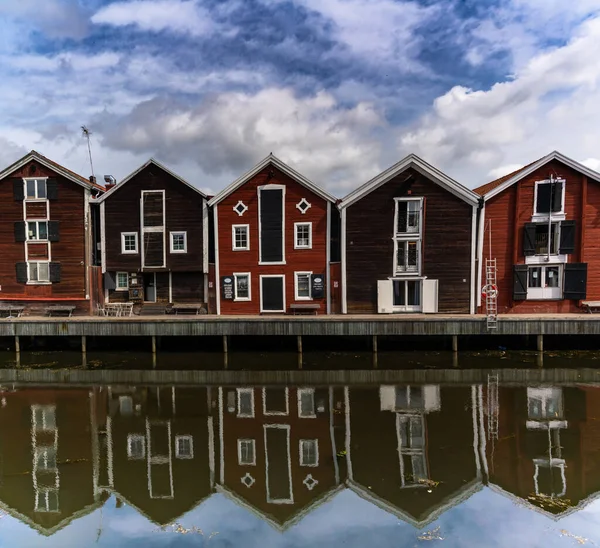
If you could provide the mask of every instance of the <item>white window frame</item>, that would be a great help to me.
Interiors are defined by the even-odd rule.
[[[275,313],[284,313],[286,309],[287,304],[286,297],[286,278],[285,274],[265,274],[263,275],[259,275],[260,306],[260,312]],[[263,304],[262,285],[262,278],[282,278],[283,282],[282,286],[283,288],[283,309],[279,310],[264,310]],[[273,264],[272,262],[268,264]]]
[[[300,466],[305,467],[310,467],[314,468],[319,466],[319,439],[300,439],[299,442],[299,460]],[[316,459],[316,463],[305,463],[303,457],[303,445],[306,443],[314,443],[315,447]]]
[[[255,439],[246,438],[242,438],[237,440],[238,459],[238,464],[241,466],[256,466],[256,444]],[[242,455],[242,445],[247,443],[252,446],[252,456],[253,458],[251,462],[243,462]]]
[[[170,253],[175,254],[183,254],[187,253],[187,231],[171,231],[169,241],[170,239]],[[179,235],[183,235],[183,240],[184,246],[183,250],[178,250],[174,249],[174,237]]]
[[[146,457],[146,440],[144,435],[140,434],[128,434],[127,439],[127,456],[129,460],[144,460]],[[141,456],[132,454],[133,442],[136,441],[141,441],[142,448],[142,452]]]
[[[56,513],[60,512],[58,500],[58,487],[40,487],[36,490],[35,505],[35,512],[52,513]],[[56,509],[50,509],[50,493],[54,493],[56,497]],[[40,507],[40,498],[42,498],[44,502],[44,507]]]
[[[39,284],[41,285],[50,284],[50,268],[49,270],[50,260],[39,260],[37,261],[27,261],[27,276],[28,284],[32,285]],[[46,279],[40,279],[39,272],[39,264],[43,264],[47,265],[47,271],[48,275]],[[37,264],[38,277],[37,281],[31,278],[30,267],[33,264]]]
[[[305,199],[307,198],[303,198],[296,204],[296,208],[300,211],[301,214],[305,215],[312,206],[312,204]],[[304,208],[302,207],[305,203],[306,207]]]
[[[289,391],[288,387],[285,387],[285,411],[267,411],[266,401],[267,387],[262,387],[262,399],[263,415],[268,416],[285,416],[289,415]]]
[[[294,249],[312,249],[312,222],[294,222]],[[300,226],[308,226],[308,245],[300,245],[298,242],[298,231]]]
[[[47,183],[48,177],[29,177],[23,178],[24,184],[24,195],[25,201],[31,202],[33,201],[42,202],[47,201],[47,193],[48,195]],[[35,189],[35,197],[31,198],[27,196],[27,185],[28,181],[44,181],[46,192],[45,191],[46,197],[44,198],[39,198],[38,196],[39,192],[38,185],[36,182]]]
[[[527,296],[526,300],[562,300],[563,296],[564,276],[564,264],[549,264],[536,264],[528,265],[527,274]],[[530,269],[541,269],[541,276],[542,282],[546,277],[546,268],[558,268],[558,279],[559,283],[558,287],[541,287],[537,288],[529,286]]]
[[[250,301],[252,300],[251,291],[251,273],[247,272],[233,273],[234,283],[234,302],[239,302]],[[248,297],[238,297],[237,292],[237,279],[242,276],[247,276],[248,280]]]
[[[26,240],[29,242],[49,242],[48,233],[48,220],[32,220],[28,219],[25,221],[26,225]],[[46,239],[39,239],[39,223],[46,223]],[[36,225],[36,238],[29,238],[29,223]]]
[[[424,220],[423,209],[424,201],[422,197],[403,197],[401,198],[394,198],[394,215],[393,234],[392,238],[394,243],[393,261],[392,270],[394,276],[421,276],[422,268],[422,250],[423,218]],[[398,225],[398,211],[399,203],[414,202],[419,203],[419,230],[415,232],[410,232],[402,233],[397,231]],[[399,270],[397,257],[399,252],[400,242],[404,246],[405,242],[417,242],[417,262],[416,269],[412,270]]]
[[[422,243],[420,239],[410,238],[394,238],[394,275],[397,276],[402,275],[417,276],[421,276],[421,269]],[[408,247],[404,250],[405,245],[408,246],[409,243],[416,243],[417,251],[417,265],[413,268],[407,267],[403,270],[399,267],[397,258],[401,245],[406,259],[408,256]]]
[[[397,276],[390,279],[392,283],[392,307],[393,311],[398,312],[421,312],[423,307],[423,278],[407,277],[406,278]],[[393,286],[394,282],[401,282],[406,284],[409,282],[416,282],[420,283],[420,305],[394,305],[394,290]],[[409,296],[408,295],[407,291],[407,286],[405,285],[405,297]],[[406,297],[405,299],[406,303],[408,300]]]
[[[313,388],[300,388],[297,390],[297,394],[298,418],[316,418],[316,412],[315,389]],[[313,406],[313,410],[312,414],[302,414],[302,394],[310,394],[312,397]]]
[[[193,435],[175,435],[175,447],[176,459],[189,460],[194,458],[194,454]],[[189,454],[181,454],[179,446],[179,441],[184,441],[182,440],[187,440],[189,444],[190,452]]]
[[[236,205],[232,208],[235,213],[238,214],[241,218],[248,209],[248,206],[240,200],[241,201],[238,201]],[[241,211],[242,212],[238,211],[238,206],[242,205]]]
[[[250,224],[233,224],[232,227],[232,251],[250,251]],[[236,229],[245,229],[246,233],[246,246],[236,246]]]
[[[237,409],[236,411],[237,417],[244,418],[255,418],[255,407],[254,388],[237,388]],[[240,407],[241,395],[242,393],[246,394],[250,394],[251,402],[251,413],[241,413],[241,405]]]
[[[294,272],[294,284],[295,294],[294,296],[296,301],[309,301],[313,300],[312,293],[312,272],[304,271],[299,272]],[[299,276],[308,276],[309,284],[309,296],[300,296],[299,293],[299,279],[298,281]]]
[[[138,232],[121,232],[121,254],[139,254],[139,239]],[[135,236],[135,250],[126,250],[125,241],[126,236]]]
[[[32,411],[32,418],[34,430],[38,431],[51,432],[56,431],[57,428],[56,423],[56,406],[46,405],[34,405],[31,407]],[[54,426],[50,428],[48,425],[47,414],[49,415],[51,414],[54,418],[53,420]],[[41,424],[38,424],[36,416],[36,412],[41,409],[42,415],[42,420]]]
[[[115,282],[115,291],[127,291],[129,288],[129,276],[128,272],[118,271],[117,273],[116,271]],[[120,275],[124,275],[126,279],[126,284],[125,286],[119,285],[119,277]]]
[[[558,177],[554,182],[555,184],[560,183],[562,184],[562,196],[561,211],[557,212],[541,213],[537,213],[537,206],[538,186],[544,184],[549,184],[552,182],[548,179],[535,182],[534,195],[533,210],[532,221],[538,221],[547,220],[550,214],[551,219],[556,221],[565,220],[565,192],[566,180]]]

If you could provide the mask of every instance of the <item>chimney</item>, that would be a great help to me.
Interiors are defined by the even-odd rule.
[[[104,175],[105,187],[106,191],[108,191],[117,185],[117,182],[115,178],[111,175]]]
[[[95,184],[96,184],[96,177],[92,175],[89,178],[90,183]]]

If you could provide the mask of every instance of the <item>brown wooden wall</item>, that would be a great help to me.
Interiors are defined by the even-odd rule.
[[[295,300],[294,281],[294,272],[304,271],[326,275],[327,261],[327,201],[270,165],[217,205],[218,227],[218,264],[220,277],[245,272],[251,272],[251,301],[237,302],[221,298],[220,310],[221,314],[260,314],[260,275],[271,274],[285,274],[286,311]],[[276,184],[285,185],[285,265],[259,265],[258,192],[258,187],[267,184]],[[294,249],[294,222],[312,222],[312,249]],[[250,251],[232,251],[232,225],[249,224],[250,240]],[[241,217],[232,209],[240,200],[249,208]],[[303,215],[296,207],[303,197],[312,205]],[[320,313],[327,313],[326,296],[328,288],[325,288],[324,298],[312,301],[321,305]],[[274,174],[273,178],[267,179],[270,169]],[[220,280],[216,280],[218,288],[220,292]]]
[[[59,175],[36,161],[32,160],[0,181],[0,258],[0,299],[18,299],[22,300],[35,299],[47,300],[60,299],[74,299],[81,300],[86,298],[85,213],[85,188]],[[61,266],[61,282],[48,285],[27,285],[16,281],[15,263],[25,261],[24,242],[15,242],[14,223],[24,219],[23,202],[14,200],[13,187],[13,178],[30,177],[52,177],[58,181],[58,199],[50,201],[50,219],[60,223],[60,241],[51,243],[52,262],[59,262]],[[36,210],[36,215],[41,213],[41,204],[27,204],[28,211]],[[41,258],[39,246],[35,253]],[[35,173],[31,172],[31,167],[35,165]],[[45,219],[45,204],[43,215]]]
[[[485,260],[490,257],[489,245],[490,241],[490,220],[491,224],[492,257],[497,259],[498,313],[567,313],[579,311],[578,302],[573,300],[533,300],[513,301],[513,264],[526,264],[523,249],[523,233],[524,225],[530,222],[534,209],[535,181],[548,180],[550,173],[566,180],[565,187],[565,206],[566,220],[576,220],[575,254],[569,255],[569,263],[588,262],[587,300],[600,300],[600,183],[589,181],[580,173],[557,161],[552,161],[486,202],[485,209],[485,218],[486,230],[484,235],[482,267],[485,268]],[[485,272],[482,270],[482,286],[485,282]],[[484,306],[479,309],[484,312]]]
[[[346,209],[346,296],[348,313],[377,313],[377,281],[393,276],[394,248],[393,239],[395,206],[394,197],[424,197],[424,227],[422,247],[422,275],[439,281],[438,312],[470,313],[470,303],[472,226],[473,207],[414,170],[406,170],[393,179],[368,194]],[[409,181],[402,183],[410,174],[414,175]]]

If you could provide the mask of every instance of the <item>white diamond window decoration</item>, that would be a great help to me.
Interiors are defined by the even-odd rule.
[[[243,216],[244,213],[248,210],[248,206],[245,205],[242,201],[238,201],[238,202],[233,208],[233,209],[239,216]]]
[[[303,481],[308,490],[312,491],[314,488],[319,482],[315,479],[313,478],[311,474],[308,474],[304,480]]]
[[[303,199],[297,204],[296,205],[297,209],[303,214],[304,214],[310,209],[311,205],[305,198],[301,198]]]
[[[246,473],[241,479],[241,481],[245,486],[249,488],[255,483],[255,479],[248,473]]]

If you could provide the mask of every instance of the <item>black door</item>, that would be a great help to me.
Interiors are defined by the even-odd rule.
[[[263,311],[284,311],[284,278],[278,276],[276,277],[265,277],[261,278],[262,310]]]

